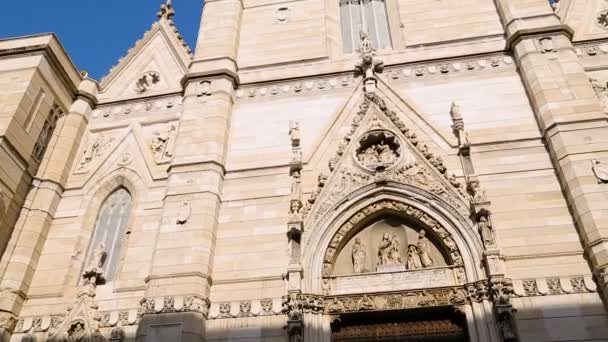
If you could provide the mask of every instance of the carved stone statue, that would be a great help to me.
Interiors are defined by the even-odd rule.
[[[358,154],[357,156],[360,162],[365,166],[371,169],[375,169],[379,166],[388,167],[396,163],[398,156],[397,152],[388,144],[384,141],[382,141],[377,144],[372,145],[368,147]]]
[[[421,262],[421,263],[424,268],[433,266],[433,260],[431,259],[429,254],[430,250],[430,242],[426,236],[426,230],[421,230],[419,234],[417,245],[418,250]]]
[[[375,73],[383,73],[384,65],[382,61],[375,57],[375,52],[373,48],[371,39],[368,33],[363,30],[360,34],[360,47],[359,49],[361,60],[354,66],[359,74],[363,75],[365,82],[365,89],[366,93],[375,92]]]
[[[422,264],[420,260],[420,256],[417,248],[416,245],[409,245],[408,248],[407,269],[409,270],[413,270],[420,269],[422,268]]]
[[[450,113],[453,123],[452,129],[458,140],[458,144],[460,148],[466,148],[470,146],[470,143],[467,132],[465,131],[464,122],[461,112],[460,106],[457,103],[453,102],[450,111]]]
[[[494,232],[492,227],[491,224],[486,216],[480,216],[478,224],[480,233],[483,243],[486,248],[495,246]]]
[[[393,234],[391,240],[390,259],[392,263],[397,264],[401,264],[402,262],[402,257],[400,251],[400,244],[398,238],[396,234]]]
[[[289,132],[292,147],[300,147],[301,135],[299,124],[299,122],[295,121],[290,121],[290,125]]]
[[[355,274],[358,274],[367,272],[366,266],[367,264],[367,252],[365,251],[365,247],[361,242],[359,238],[356,238],[352,249],[352,253],[353,269]]]
[[[384,233],[382,237],[382,239],[378,248],[378,263],[377,261],[378,266],[388,265],[392,264],[391,259],[391,248],[392,246],[390,237],[388,233]]]
[[[485,190],[481,189],[480,183],[476,176],[471,176],[469,179],[467,186],[467,189],[470,195],[473,202],[476,203],[482,203],[487,201],[487,196]]]
[[[94,252],[94,255],[90,262],[89,267],[91,269],[97,269],[102,268],[105,263],[105,260],[107,256],[104,243],[100,243],[96,248]]]
[[[155,159],[157,163],[170,159],[173,155],[174,135],[176,128],[173,124],[168,124],[164,129],[155,131],[153,134],[153,139],[150,147],[154,154]]]

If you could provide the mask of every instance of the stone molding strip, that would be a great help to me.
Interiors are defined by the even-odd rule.
[[[514,60],[511,56],[503,54],[481,57],[452,60],[436,61],[425,63],[390,66],[385,69],[383,78],[388,81],[399,80],[405,81],[431,77],[439,77],[451,74],[462,74],[476,72],[494,71],[498,69],[508,69],[515,68]],[[236,100],[271,98],[299,94],[336,90],[342,88],[349,88],[355,85],[357,81],[350,73],[315,79],[308,79],[294,80],[290,82],[279,82],[257,86],[253,85],[245,85],[236,91]]]
[[[577,275],[575,276],[570,276],[538,278],[513,280],[514,293],[516,297],[528,297],[552,295],[572,294],[581,293],[588,293],[597,292],[597,285],[594,281],[591,275]]]

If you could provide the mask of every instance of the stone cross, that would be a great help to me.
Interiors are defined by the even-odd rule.
[[[169,20],[175,15],[175,12],[173,8],[171,0],[167,0],[165,4],[161,5],[160,11],[157,14],[158,18],[162,19]]]

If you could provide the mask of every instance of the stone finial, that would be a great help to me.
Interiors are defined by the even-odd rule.
[[[175,14],[175,12],[172,5],[172,1],[171,0],[167,0],[165,4],[161,5],[160,10],[157,14],[157,15],[159,19],[170,20]]]

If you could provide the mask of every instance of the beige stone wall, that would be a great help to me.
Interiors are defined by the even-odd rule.
[[[74,85],[57,77],[55,68],[41,55],[0,59],[0,186],[4,194],[4,225],[22,215],[0,265],[1,287],[6,289],[0,308],[19,317],[21,327],[10,341],[18,341],[25,332],[49,333],[52,323],[33,328],[35,318],[50,323],[77,301],[83,271],[100,205],[113,190],[125,186],[134,197],[116,279],[95,289],[103,335],[120,323],[133,341],[142,317],[173,317],[191,295],[210,300],[205,341],[286,341],[287,336],[280,298],[287,292],[290,255],[286,231],[291,195],[289,122],[300,122],[304,200],[314,193],[319,173],[329,174],[328,164],[351,127],[364,96],[362,80],[352,72],[358,56],[342,56],[337,2],[317,0],[289,1],[208,1],[196,55],[192,61],[176,38],[166,14],[102,83],[97,104],[83,94],[75,101]],[[387,68],[379,77],[377,92],[398,117],[463,184],[465,176],[450,113],[451,102],[459,103],[471,146],[471,162],[489,201],[498,244],[500,271],[515,281],[513,300],[521,341],[601,341],[608,335],[606,310],[599,294],[606,289],[593,273],[605,266],[604,236],[605,184],[598,184],[591,170],[590,158],[606,159],[605,129],[599,106],[583,72],[607,82],[608,59],[604,42],[577,44],[573,49],[564,35],[553,33],[553,51],[526,30],[559,23],[544,0],[389,1],[394,50],[379,53]],[[30,155],[44,117],[54,102],[71,113],[63,122],[55,152],[46,156],[33,191],[28,196]],[[605,38],[602,29],[580,19],[601,9],[600,1],[564,1],[562,21],[576,29],[575,40]],[[489,324],[474,325],[473,341],[499,341],[490,301],[466,306],[467,317],[480,316]],[[468,280],[486,279],[481,261],[480,241],[469,241]],[[329,319],[307,315],[308,341],[328,341]],[[163,81],[146,93],[133,91],[134,82],[149,70],[159,71]],[[315,292],[318,288],[320,264],[303,270],[304,288]],[[302,254],[313,253],[315,237],[322,225],[305,227]],[[170,129],[171,154],[166,156],[154,149],[155,138]],[[87,162],[84,152],[104,135],[104,150]],[[477,236],[475,222],[463,215],[459,229],[469,229],[463,236]],[[289,9],[286,21],[276,17],[280,8]],[[562,122],[573,124],[562,138]],[[505,33],[511,37],[509,51],[505,51]],[[599,248],[586,246],[592,237]]]

